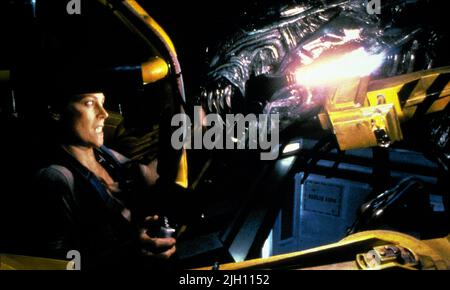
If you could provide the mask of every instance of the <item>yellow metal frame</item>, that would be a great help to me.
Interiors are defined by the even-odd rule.
[[[331,244],[297,252],[273,256],[268,258],[255,259],[234,263],[230,263],[219,265],[219,270],[243,270],[274,269],[335,270],[358,270],[357,255],[368,252],[376,247],[387,245],[397,245],[405,248],[411,251],[416,259],[421,262],[413,269],[429,269],[446,270],[450,269],[450,236],[429,240],[419,240],[411,236],[397,232],[381,230],[375,230],[358,233],[351,235],[336,243]],[[401,268],[412,269],[412,267],[406,267],[396,264],[390,264],[379,269],[396,268]],[[212,266],[197,268],[193,270],[210,270],[214,267]]]
[[[147,25],[157,31],[157,32],[164,40],[166,42],[171,53],[176,56],[177,54],[174,46],[172,41],[166,32],[162,28],[136,1],[132,0],[127,0],[123,3],[134,13]],[[185,150],[183,149],[181,157],[179,164],[178,174],[177,174],[175,182],[184,188],[188,188],[188,172],[187,155]],[[154,72],[159,72],[152,75],[153,76],[162,76],[167,74],[169,69],[166,62],[160,62],[154,65],[155,69]]]
[[[20,255],[0,254],[0,270],[68,270],[72,269],[71,264],[70,266],[71,261],[53,259],[37,257],[25,256]]]
[[[165,42],[167,42],[168,45],[171,51],[174,55],[178,55],[176,53],[175,46],[174,46],[172,41],[168,35],[160,25],[144,10],[140,4],[133,0],[125,0],[127,1],[123,1],[124,5],[126,6],[141,19],[150,27],[156,30],[158,34],[159,34],[163,37]]]
[[[329,112],[328,114],[341,150],[345,150],[377,146],[387,146],[391,144],[379,144],[381,143],[376,136],[375,131],[379,130],[385,133],[390,142],[402,140],[402,135],[399,122],[396,113],[392,104],[386,104],[373,107],[365,107],[358,109],[351,109],[340,112]]]
[[[167,45],[167,48],[173,56],[177,56],[174,44],[168,35],[164,30],[147,12],[136,0],[126,0],[121,2],[129,11],[135,15],[146,25],[157,33],[164,41]],[[169,72],[170,67],[166,61],[160,58],[156,57],[142,64],[141,69],[142,76],[144,83],[150,83],[155,82],[167,76]],[[184,188],[188,188],[188,171],[187,154],[185,150],[183,150],[180,158],[179,167],[175,182]],[[139,31],[117,10],[113,8],[111,3],[107,0],[98,0],[106,6],[110,7],[115,15],[127,26],[144,40],[148,42],[145,36]]]

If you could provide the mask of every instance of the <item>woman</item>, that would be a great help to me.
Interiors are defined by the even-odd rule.
[[[57,96],[49,107],[50,118],[53,123],[56,148],[51,149],[52,157],[37,174],[35,180],[35,187],[38,192],[38,204],[36,217],[39,222],[36,244],[42,255],[65,259],[68,251],[75,250],[80,252],[82,269],[104,267],[129,267],[147,265],[149,260],[164,260],[172,256],[175,251],[175,238],[155,238],[148,230],[148,225],[157,221],[157,216],[144,216],[140,202],[140,194],[148,192],[158,179],[155,161],[147,166],[139,165],[132,174],[125,157],[103,146],[104,140],[104,127],[108,114],[104,107],[105,97],[102,93],[96,91],[87,93],[74,93]]]

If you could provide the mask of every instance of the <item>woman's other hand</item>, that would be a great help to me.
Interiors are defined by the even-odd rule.
[[[171,257],[175,253],[176,249],[176,239],[170,237],[166,238],[154,237],[149,234],[149,228],[147,227],[141,228],[139,238],[142,246],[141,251],[143,255],[163,259],[167,259]],[[155,215],[156,216],[149,216],[145,218],[145,224],[148,225],[154,223],[158,221],[159,217]]]

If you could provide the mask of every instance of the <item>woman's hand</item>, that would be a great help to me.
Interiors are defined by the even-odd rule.
[[[140,230],[140,234],[139,239],[142,246],[141,250],[142,254],[146,256],[153,257],[161,259],[167,259],[171,257],[175,253],[176,249],[176,240],[170,237],[168,238],[151,237],[148,233],[148,227],[145,227]],[[150,223],[155,222],[160,218],[156,216],[150,216],[145,218],[145,225]]]

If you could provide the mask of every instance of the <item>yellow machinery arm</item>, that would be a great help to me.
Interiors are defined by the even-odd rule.
[[[360,78],[348,80],[337,87],[332,97],[328,99],[323,111],[319,116],[323,128],[332,130],[336,136],[341,150],[346,150],[376,146],[387,147],[394,142],[402,140],[403,136],[400,124],[412,119],[419,119],[426,114],[441,111],[446,107],[450,100],[450,66],[436,69],[417,72],[380,80],[371,81],[367,78]]]

